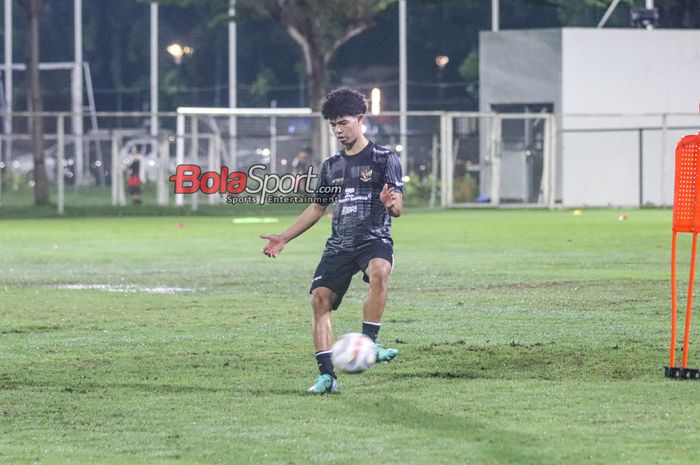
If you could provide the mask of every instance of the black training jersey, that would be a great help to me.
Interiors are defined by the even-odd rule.
[[[396,152],[370,142],[361,152],[350,156],[341,151],[325,160],[322,165],[317,190],[321,192],[329,187],[341,186],[342,190],[335,196],[331,237],[327,240],[325,254],[332,254],[353,249],[359,245],[372,240],[381,240],[387,243],[393,243],[390,234],[391,218],[378,197],[385,183],[394,188],[396,192],[403,193],[403,186],[400,160]]]

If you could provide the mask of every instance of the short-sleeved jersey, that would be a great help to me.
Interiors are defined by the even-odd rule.
[[[394,188],[396,192],[403,193],[403,186],[400,160],[396,152],[370,142],[361,152],[350,156],[341,151],[325,160],[322,165],[317,190],[333,186],[341,186],[341,192],[335,196],[331,237],[327,240],[325,254],[333,254],[353,249],[359,245],[374,240],[379,240],[393,245],[390,233],[391,217],[378,197],[385,183]]]

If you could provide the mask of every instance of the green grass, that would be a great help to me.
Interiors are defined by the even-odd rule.
[[[402,351],[396,362],[376,367],[361,375],[341,377],[341,394],[319,398],[304,395],[317,373],[310,338],[308,285],[330,227],[327,218],[288,247],[277,261],[262,256],[259,233],[279,231],[294,218],[282,217],[278,225],[233,224],[230,217],[180,217],[1,220],[0,234],[0,463],[147,464],[181,463],[292,464],[651,464],[697,463],[697,432],[700,428],[699,383],[664,380],[662,367],[668,363],[670,210],[628,210],[629,221],[617,221],[620,211],[596,210],[575,217],[569,211],[457,211],[405,214],[394,226],[396,264],[380,339]],[[359,330],[366,285],[357,277],[334,319],[336,334]],[[108,284],[130,292],[60,288],[72,284]],[[687,276],[689,240],[680,240],[679,276]],[[191,293],[149,294],[137,289],[159,287],[191,288]],[[698,350],[695,344],[689,357],[697,367]]]
[[[178,207],[174,206],[174,196],[170,193],[168,206],[157,205],[155,184],[151,182],[145,184],[142,198],[143,204],[133,205],[127,195],[127,204],[123,206],[112,206],[111,187],[82,186],[78,189],[71,185],[65,185],[64,210],[63,218],[98,217],[169,216],[234,216],[291,214],[303,210],[304,205],[271,205],[239,204],[234,207],[226,204],[209,205],[207,196],[200,194],[198,208],[193,210],[187,198],[187,205]],[[0,194],[0,219],[25,219],[58,218],[56,185],[51,185],[49,191],[51,205],[39,206],[34,205],[34,191],[26,185],[19,185],[16,190],[5,186]]]
[[[234,216],[287,215],[300,213],[307,205],[299,204],[238,204],[233,207],[225,203],[214,205],[209,205],[209,196],[198,193],[198,204],[196,210],[191,207],[191,195],[186,200],[186,205],[175,206],[174,193],[170,192],[167,206],[157,205],[156,184],[148,181],[143,187],[142,204],[136,205],[132,204],[127,193],[127,204],[123,206],[112,206],[111,187],[87,186],[76,187],[72,185],[65,185],[64,206],[63,218],[76,218],[154,216]],[[41,206],[34,205],[34,190],[25,184],[2,186],[0,193],[0,219],[32,219],[61,217],[57,211],[57,188],[55,184],[49,185],[49,205]],[[428,196],[413,195],[405,201],[405,205],[418,211],[428,209],[429,205]]]

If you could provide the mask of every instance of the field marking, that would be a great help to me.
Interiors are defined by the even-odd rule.
[[[257,224],[278,223],[280,218],[255,217],[243,217],[241,218],[235,218],[231,221],[235,224]]]
[[[68,284],[55,286],[59,289],[72,290],[97,290],[107,292],[132,293],[163,294],[171,294],[193,292],[198,290],[194,288],[172,287],[165,286],[147,287],[143,287],[135,285],[122,285],[100,284]]]

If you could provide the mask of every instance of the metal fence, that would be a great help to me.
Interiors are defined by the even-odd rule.
[[[365,135],[374,142],[390,147],[401,156],[404,173],[406,204],[432,208],[522,206],[531,207],[633,205],[669,205],[672,200],[673,146],[683,134],[695,131],[698,116],[673,114],[643,115],[584,115],[445,112],[408,112],[405,147],[401,143],[399,113],[388,112],[365,117]],[[219,171],[223,166],[242,171],[261,164],[268,173],[297,174],[310,165],[317,170],[324,158],[340,149],[321,117],[304,109],[270,109],[246,110],[182,109],[176,113],[159,113],[157,128],[151,128],[151,113],[95,113],[84,117],[85,134],[74,134],[71,113],[44,113],[46,167],[50,181],[52,200],[61,214],[66,206],[121,206],[136,200],[128,194],[127,177],[135,170],[142,185],[141,203],[162,206],[226,205],[226,195],[216,194],[174,195],[170,178],[180,163],[201,165],[203,171]],[[0,206],[32,204],[33,162],[29,113],[12,114],[13,133],[0,135]],[[314,141],[314,129],[320,127],[320,145]]]
[[[644,114],[573,114],[557,115],[558,121],[557,154],[559,168],[556,174],[557,184],[557,201],[566,206],[671,206],[673,199],[674,153],[676,144],[684,135],[697,132],[700,128],[700,118],[697,113],[648,113]]]

